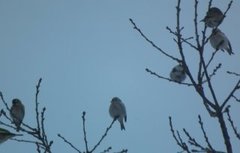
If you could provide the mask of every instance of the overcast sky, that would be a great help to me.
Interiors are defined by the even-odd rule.
[[[177,63],[162,55],[144,40],[132,27],[128,18],[133,19],[146,35],[159,46],[170,54],[180,57],[172,37],[166,29],[166,25],[175,29],[176,17],[176,0],[63,0],[0,0],[0,68],[1,72],[0,79],[0,89],[3,93],[6,101],[10,104],[13,98],[20,98],[25,105],[26,113],[24,122],[30,125],[35,125],[34,104],[35,86],[39,78],[43,78],[39,97],[40,107],[46,106],[46,129],[49,139],[54,141],[52,151],[56,153],[75,152],[56,135],[60,133],[82,150],[84,149],[81,115],[83,111],[87,111],[86,120],[89,147],[94,146],[112,120],[108,112],[109,105],[112,97],[117,96],[124,102],[127,110],[128,120],[125,126],[127,131],[121,131],[118,123],[116,122],[106,138],[96,152],[100,152],[112,145],[113,151],[119,151],[123,149],[128,149],[130,153],[174,153],[181,151],[172,137],[168,122],[168,116],[172,116],[175,127],[180,130],[184,127],[204,145],[204,139],[200,130],[197,115],[201,115],[211,142],[216,149],[224,149],[224,145],[217,120],[208,116],[200,98],[194,91],[192,87],[181,86],[152,76],[144,70],[148,68],[164,76],[168,77],[171,70]],[[223,65],[214,79],[213,84],[216,89],[219,101],[223,101],[238,79],[225,73],[228,70],[240,73],[239,68],[240,45],[238,35],[240,34],[239,27],[240,2],[236,0],[220,28],[230,38],[235,55],[230,56],[226,53],[219,52],[211,68],[215,67],[221,61]],[[181,20],[184,27],[184,33],[187,38],[194,35],[193,23],[193,2],[182,1],[182,15]],[[9,141],[1,145],[2,152],[36,152],[34,145]],[[186,45],[184,50],[187,55],[189,66],[194,73],[197,59],[196,52]],[[240,126],[239,105],[233,102],[232,113],[237,126]],[[199,22],[205,15],[208,3],[200,0],[199,9]],[[213,4],[223,10],[227,8],[228,0],[215,0]],[[236,139],[231,138],[235,151],[239,143]],[[208,43],[205,50],[210,55],[213,50]],[[186,82],[190,82],[187,77]]]

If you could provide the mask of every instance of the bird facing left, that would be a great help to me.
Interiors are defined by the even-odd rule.
[[[1,128],[0,129],[0,144],[4,143],[4,142],[13,137],[18,136],[23,136],[20,134],[16,134],[12,133],[5,129]]]
[[[20,130],[20,127],[22,123],[23,119],[25,115],[25,108],[21,101],[18,99],[13,99],[12,101],[12,105],[10,111],[10,115],[14,124],[15,124],[17,132]]]

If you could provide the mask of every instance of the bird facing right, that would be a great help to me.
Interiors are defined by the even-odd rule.
[[[111,103],[109,109],[110,116],[114,119],[117,119],[119,121],[121,128],[121,130],[125,130],[124,121],[125,119],[125,123],[127,121],[127,117],[126,110],[124,103],[122,102],[120,98],[116,97],[114,97],[113,99],[112,97]]]
[[[25,114],[25,108],[21,101],[18,99],[13,99],[12,102],[12,106],[10,110],[10,115],[12,119],[14,124],[15,124],[17,131],[19,131]]]
[[[227,51],[229,55],[234,54],[232,50],[232,48],[229,40],[223,32],[219,29],[214,29],[213,28],[212,33],[210,37],[210,41],[209,39],[211,45],[214,49],[219,50],[219,49],[223,51],[225,50]]]

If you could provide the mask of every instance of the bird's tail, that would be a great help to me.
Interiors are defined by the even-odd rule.
[[[16,129],[17,132],[21,131],[20,130],[20,126],[17,126]]]
[[[226,49],[229,55],[230,55],[234,54],[231,47]]]
[[[232,48],[230,42],[228,42],[228,45],[226,49],[229,54],[229,55],[234,54],[232,50]]]
[[[125,130],[125,127],[123,122],[120,122],[121,130]]]

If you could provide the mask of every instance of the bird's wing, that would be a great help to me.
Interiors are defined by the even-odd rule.
[[[124,116],[125,122],[127,121],[127,115],[126,108],[124,104],[125,103],[120,102],[119,104],[120,104],[121,109]]]

